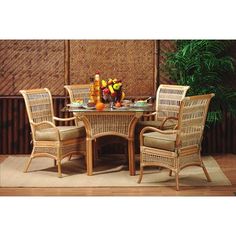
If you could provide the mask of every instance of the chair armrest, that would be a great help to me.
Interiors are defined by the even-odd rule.
[[[64,118],[59,118],[54,116],[53,119],[57,121],[67,121],[76,120],[76,117]]]
[[[154,127],[148,126],[146,127],[144,127],[141,131],[139,136],[140,140],[140,145],[143,146],[143,134],[147,131],[160,132],[158,133],[165,134],[177,134],[178,132],[178,130],[164,130],[164,131]]]
[[[170,119],[175,120],[179,121],[178,120],[178,118],[176,117],[168,117],[164,118],[164,119],[161,125],[160,124],[160,129],[163,129],[164,125],[165,124],[167,120],[172,120]],[[176,125],[174,129],[176,129],[177,125]]]
[[[49,121],[44,121],[37,123],[36,123],[32,121],[30,121],[30,124],[34,126],[36,128],[39,126],[43,125],[47,125],[53,128],[56,128],[55,124]]]
[[[58,129],[55,125],[55,124],[49,121],[44,121],[37,123],[36,123],[32,121],[30,121],[30,123],[33,127],[32,128],[32,136],[34,141],[35,139],[36,134],[35,132],[39,127],[43,125],[46,126],[44,125],[49,126],[46,128],[52,128],[56,130],[57,134],[57,138],[59,141],[60,137],[59,131]]]

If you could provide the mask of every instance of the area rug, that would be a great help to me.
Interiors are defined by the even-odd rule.
[[[28,173],[23,173],[24,166],[29,156],[10,156],[0,164],[0,186],[3,187],[132,187],[137,186],[175,186],[175,176],[170,177],[168,174],[170,172],[166,169],[150,168],[145,169],[143,180],[141,184],[137,183],[139,171],[137,170],[137,176],[130,176],[125,158],[120,156],[111,156],[101,158],[95,161],[93,176],[87,176],[83,158],[75,158],[70,161],[64,159],[62,166],[63,178],[57,178],[57,168],[53,166],[53,160],[46,158],[37,158],[32,161]],[[180,172],[180,186],[220,186],[231,185],[230,181],[224,174],[212,156],[205,156],[203,160],[213,182],[207,182],[204,174],[202,168],[196,167],[188,167]],[[138,169],[138,155],[136,159]]]

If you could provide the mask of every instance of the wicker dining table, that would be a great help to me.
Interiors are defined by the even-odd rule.
[[[71,112],[78,117],[79,120],[83,121],[85,126],[86,132],[86,155],[87,171],[87,175],[91,176],[93,173],[93,141],[100,137],[110,135],[118,136],[122,137],[128,141],[128,154],[129,172],[131,176],[135,176],[135,151],[134,134],[136,124],[139,118],[145,113],[154,111],[154,107],[152,105],[148,105],[143,107],[130,107],[110,108],[106,108],[101,111],[95,109],[77,108],[68,107],[64,110]]]

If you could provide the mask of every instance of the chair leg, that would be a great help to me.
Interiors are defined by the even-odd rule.
[[[32,154],[29,158],[24,170],[25,174],[27,172],[33,158],[32,159]]]
[[[58,165],[57,164],[57,162],[54,158],[53,162],[54,160],[54,166]]]
[[[169,171],[169,176],[172,176],[172,170]]]
[[[203,163],[202,161],[201,166],[202,168],[206,177],[208,182],[211,182],[211,179],[204,164]]]
[[[59,160],[57,161],[58,169],[58,177],[61,178],[62,178],[61,167],[61,161]]]
[[[175,173],[176,185],[176,190],[179,191],[179,172],[177,172]]]
[[[139,178],[137,183],[141,183],[141,182],[143,175],[143,166],[140,166],[140,173]]]

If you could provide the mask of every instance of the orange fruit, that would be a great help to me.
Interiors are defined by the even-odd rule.
[[[96,105],[96,109],[100,111],[101,111],[105,108],[105,104],[101,102],[98,102]]]
[[[116,102],[115,105],[115,107],[121,107],[121,103],[120,102]]]

